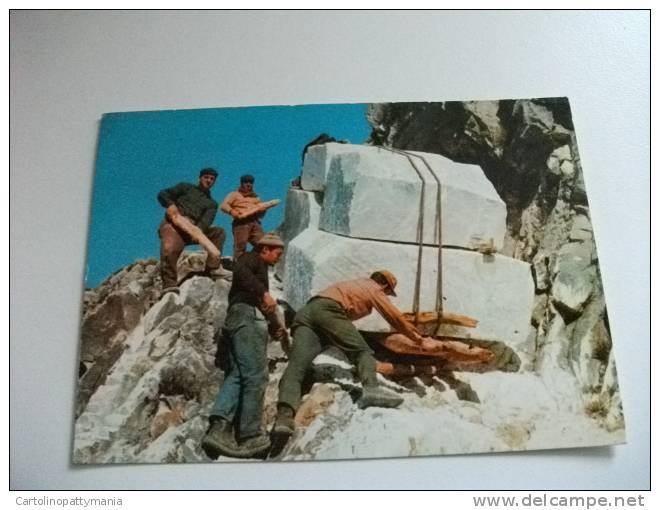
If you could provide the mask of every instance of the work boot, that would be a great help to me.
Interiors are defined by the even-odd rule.
[[[370,407],[375,407],[396,408],[403,402],[403,398],[395,393],[380,386],[374,385],[364,387],[361,398],[357,402],[359,408],[364,409]]]
[[[295,429],[294,412],[292,408],[287,405],[280,405],[278,408],[278,413],[272,431],[275,434],[290,437],[294,433]]]
[[[270,438],[266,433],[261,433],[257,435],[240,441],[238,455],[242,458],[266,457],[271,446]]]
[[[212,268],[205,268],[203,275],[208,277],[215,281],[216,280],[224,279],[225,280],[231,280],[233,276],[233,272],[225,269],[220,265],[219,267],[211,269]]]
[[[278,413],[271,434],[271,441],[272,445],[271,452],[271,457],[275,457],[283,450],[292,434],[294,433],[295,429],[295,419],[294,421],[295,411],[287,405],[280,404],[278,407]]]
[[[223,418],[216,418],[212,423],[202,441],[201,446],[209,458],[214,459],[221,455],[232,457],[240,457],[240,453],[239,448],[234,438],[232,424]]]

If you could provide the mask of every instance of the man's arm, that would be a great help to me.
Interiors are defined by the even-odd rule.
[[[233,217],[233,218],[237,218],[239,215],[238,211],[234,210],[233,205],[234,199],[235,201],[236,196],[235,196],[237,192],[234,191],[229,193],[225,198],[221,204],[220,209],[225,213]]]
[[[278,314],[276,310],[265,315],[268,326],[269,334],[273,340],[280,342],[283,351],[288,354],[290,350],[290,337],[282,319]]]
[[[390,301],[383,291],[371,291],[374,306],[387,322],[399,332],[419,344],[423,342],[423,337],[414,325],[405,319],[402,313]]]
[[[157,198],[159,202],[164,208],[168,208],[173,205],[176,205],[176,200],[187,191],[187,187],[188,187],[186,183],[180,183],[175,186],[168,188],[162,190],[158,193]]]

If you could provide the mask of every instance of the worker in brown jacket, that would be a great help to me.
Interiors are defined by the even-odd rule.
[[[388,299],[387,295],[395,295],[396,277],[386,269],[375,272],[368,278],[362,278],[341,282],[327,288],[310,299],[306,305],[297,312],[292,325],[293,344],[288,363],[279,384],[278,415],[272,432],[279,444],[285,442],[294,430],[294,417],[301,400],[301,385],[306,373],[315,357],[330,344],[343,350],[356,365],[359,378],[363,386],[363,392],[358,402],[359,407],[364,408],[372,406],[387,407],[397,407],[403,402],[399,396],[378,386],[376,371],[376,362],[371,349],[352,322],[369,315],[374,307],[394,329],[421,345],[423,338],[419,332]]]
[[[240,179],[240,185],[237,191],[230,192],[221,204],[220,209],[234,218],[232,225],[234,241],[234,247],[233,258],[236,262],[244,252],[245,253],[248,242],[255,247],[264,234],[261,224],[261,219],[266,213],[262,210],[245,217],[243,213],[252,209],[262,203],[253,189],[254,183],[254,177],[251,175],[243,175]]]

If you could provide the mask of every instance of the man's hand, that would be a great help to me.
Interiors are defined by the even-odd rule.
[[[288,354],[290,350],[291,344],[288,332],[280,317],[276,311],[264,314],[268,324],[268,331],[271,338],[276,341],[280,342],[283,351]]]
[[[175,204],[171,204],[173,205],[168,206],[166,210],[166,214],[169,219],[173,219],[179,216],[180,216],[180,212],[178,208]]]
[[[274,340],[279,341],[282,348],[285,353],[289,354],[291,348],[291,344],[289,335],[287,331],[284,327],[281,327],[275,331],[275,332],[272,336]]]
[[[265,315],[271,314],[275,312],[277,307],[277,303],[267,291],[263,296],[262,301],[262,310]]]
[[[230,214],[234,219],[241,219],[241,214],[238,210],[234,209],[231,209]]]

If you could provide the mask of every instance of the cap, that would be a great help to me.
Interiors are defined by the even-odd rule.
[[[397,280],[395,276],[391,272],[387,270],[379,270],[375,272],[370,276],[378,275],[382,276],[387,283],[390,289],[393,296],[396,296],[395,289],[397,284]]]
[[[276,233],[268,232],[256,243],[260,246],[264,245],[265,246],[280,247],[284,248],[284,244],[280,237]]]
[[[254,183],[254,179],[255,180],[253,176],[249,174],[245,174],[240,177],[240,182],[243,183]]]
[[[199,177],[201,177],[208,174],[212,175],[217,178],[218,174],[218,172],[214,169],[209,167],[201,170],[199,174]]]

